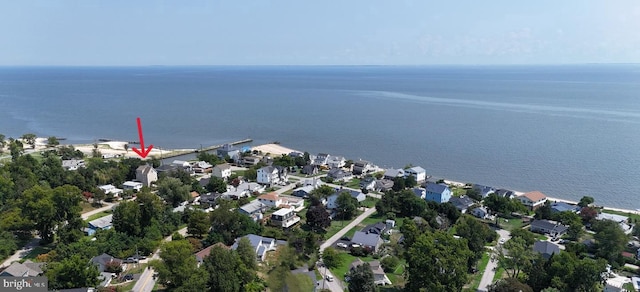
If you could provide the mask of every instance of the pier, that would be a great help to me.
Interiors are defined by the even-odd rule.
[[[176,151],[172,151],[171,153],[165,154],[164,154],[160,157],[155,156],[158,158],[165,159],[190,154],[211,151],[220,148],[225,144],[229,144],[234,146],[249,143],[253,141],[254,140],[250,138],[246,138],[248,139],[245,139],[233,142],[215,145],[210,146],[198,149],[191,149]]]

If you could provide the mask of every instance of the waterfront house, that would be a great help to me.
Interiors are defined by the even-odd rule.
[[[265,194],[261,195],[258,197],[258,201],[272,208],[276,208],[281,207],[279,206],[283,204],[283,200],[280,197],[278,193],[274,192],[272,192]]]
[[[143,186],[143,184],[141,182],[127,181],[125,182],[124,182],[122,186],[123,190],[132,190],[136,192],[140,191],[140,190]]]
[[[329,156],[327,160],[327,166],[330,168],[341,168],[345,166],[346,164],[346,160],[344,157],[340,156]]]
[[[325,153],[319,153],[317,156],[316,155],[312,161],[312,165],[321,166],[326,166],[330,155]]]
[[[533,192],[528,192],[523,194],[523,195],[517,197],[518,200],[524,205],[531,210],[534,210],[544,205],[544,204],[547,200],[547,196],[542,193],[538,191],[531,191]]]
[[[158,179],[158,175],[155,169],[151,166],[147,164],[146,165],[142,165],[137,168],[136,171],[136,180],[144,184],[142,185],[149,187],[153,183],[157,181]]]
[[[260,262],[264,261],[264,260],[268,251],[275,251],[278,245],[286,245],[286,241],[278,241],[274,238],[264,237],[257,235],[253,234],[249,234],[243,237],[248,238],[250,243],[254,250],[256,254],[256,259]],[[230,249],[237,250],[238,243],[241,237],[240,237],[235,240],[235,242]]]
[[[359,160],[354,162],[353,167],[353,173],[357,175],[365,174],[370,172],[373,171],[374,167],[369,161],[361,160]]]
[[[191,164],[189,162],[181,160],[173,160],[171,164],[183,169],[188,172],[190,172],[192,168]]]
[[[386,275],[380,263],[377,259],[368,263],[370,267],[374,277],[374,284],[383,286],[386,285],[391,285],[392,283]],[[359,258],[355,259],[350,265],[350,271],[352,271],[358,267],[366,263]],[[349,281],[346,277],[344,281]]]
[[[18,261],[12,263],[5,269],[0,273],[0,277],[35,277],[43,274],[42,266],[43,268],[44,263],[36,263],[30,260],[26,260],[24,263],[16,262]]]
[[[574,205],[569,204],[564,202],[555,202],[550,205],[551,211],[552,214],[561,212],[565,212],[567,211],[577,213],[580,209],[580,208]]]
[[[537,233],[548,235],[552,237],[560,237],[566,233],[569,228],[558,222],[549,220],[535,220],[530,223],[530,231]]]
[[[628,223],[628,217],[620,215],[614,214],[605,213],[601,213],[596,216],[595,220],[608,220],[613,221],[618,223],[620,227],[624,232],[625,234],[629,234],[633,231],[633,226],[629,224]]]
[[[213,167],[212,171],[212,175],[219,178],[225,179],[225,180],[230,177],[232,173],[230,164],[224,163],[226,164],[219,164]]]
[[[359,245],[365,248],[371,249],[373,252],[377,252],[382,244],[383,244],[383,240],[381,239],[379,234],[362,232],[363,231],[356,231],[352,238],[351,242]]]
[[[300,222],[300,217],[298,217],[293,209],[287,208],[282,208],[273,213],[272,214],[270,220],[270,224],[274,226],[281,227],[286,229]]]
[[[495,194],[501,197],[504,197],[510,199],[515,198],[516,196],[515,192],[511,191],[512,190],[503,189],[499,189],[495,191]]]
[[[386,169],[384,173],[384,178],[386,179],[393,180],[398,177],[405,177],[405,171],[402,169]]]
[[[379,179],[381,180],[376,180],[374,190],[382,192],[385,192],[391,190],[394,184],[395,183],[391,180],[385,179]]]
[[[559,254],[561,250],[559,246],[556,244],[552,242],[546,241],[536,241],[533,246],[533,251],[542,255],[543,258],[548,259],[553,255],[555,254]]]
[[[467,196],[462,196],[460,197],[451,197],[449,200],[450,204],[451,203],[463,214],[467,212],[467,209],[476,203],[475,201]]]
[[[327,177],[331,178],[335,181],[345,181],[351,179],[353,176],[351,172],[345,171],[343,169],[339,168],[333,168],[328,172]]]
[[[427,183],[426,185],[425,200],[429,201],[433,201],[439,203],[444,203],[449,201],[452,196],[452,192],[447,185],[431,183]]]
[[[156,170],[157,174],[163,174],[163,173],[167,174],[172,173],[176,171],[180,171],[183,170],[179,167],[175,165],[169,164],[163,164],[156,168],[155,167],[155,172]]]
[[[318,166],[314,165],[306,165],[302,167],[301,172],[303,174],[310,175],[314,175],[318,174],[319,170],[318,171]]]
[[[417,183],[421,183],[425,181],[426,181],[426,170],[421,167],[418,166],[414,167],[408,168],[404,170],[405,177],[412,176],[414,177]]]
[[[246,166],[250,166],[257,165],[261,160],[261,158],[254,156],[246,156],[242,158],[242,164]]]
[[[240,153],[240,149],[230,144],[225,144],[221,147],[216,149],[216,154],[219,158],[224,159],[228,156],[228,157],[232,158],[237,157]]]
[[[208,173],[212,171],[213,165],[205,161],[197,161],[199,162],[195,162],[193,166],[193,170],[197,173]]]
[[[269,186],[287,182],[287,170],[285,167],[277,166],[266,166],[261,168],[257,172],[257,182],[261,184],[267,185]]]
[[[473,190],[477,191],[482,198],[486,198],[489,195],[496,192],[496,190],[492,187],[482,185],[478,184],[474,184],[472,187]]]

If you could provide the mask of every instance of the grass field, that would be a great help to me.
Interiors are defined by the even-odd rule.
[[[113,213],[109,210],[108,211],[104,211],[94,214],[90,216],[89,216],[87,220],[84,221],[89,222],[96,219],[109,215]]]
[[[20,261],[22,262],[26,260],[30,260],[35,261],[35,260],[39,255],[47,253],[53,249],[51,247],[43,246],[36,246]]]
[[[524,226],[523,223],[522,219],[518,219],[514,218],[515,219],[500,219],[499,224],[505,229],[510,230],[508,231],[514,230],[518,228],[522,228]]]
[[[287,287],[287,291],[301,291],[299,292],[313,291],[314,287],[314,283],[308,275],[304,274],[293,274],[289,273],[286,278],[285,281]]]
[[[620,215],[629,217],[630,219],[630,221],[640,221],[640,215],[636,214],[629,213],[618,211],[606,209],[602,209],[602,212],[605,213]]]
[[[478,271],[477,273],[473,275],[472,280],[469,285],[469,288],[464,290],[469,292],[477,290],[483,275],[485,269],[490,259],[490,254],[488,253],[484,253],[482,257],[478,262],[477,267]]]

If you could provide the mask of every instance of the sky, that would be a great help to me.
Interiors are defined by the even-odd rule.
[[[314,1],[286,0],[207,1],[93,0],[0,0],[0,66],[58,66],[231,65],[332,65],[537,64],[614,63],[640,63],[640,0],[598,1],[585,0],[495,1],[463,0],[459,1],[395,0],[336,0]]]

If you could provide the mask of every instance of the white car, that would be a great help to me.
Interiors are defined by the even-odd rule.
[[[334,279],[334,277],[330,275],[326,275],[326,280],[330,282],[332,282]]]
[[[503,244],[507,241],[503,238],[502,238],[499,240],[499,244]]]
[[[344,249],[348,248],[348,245],[344,243],[340,242],[341,243],[337,243],[336,246],[342,248],[346,248]]]

